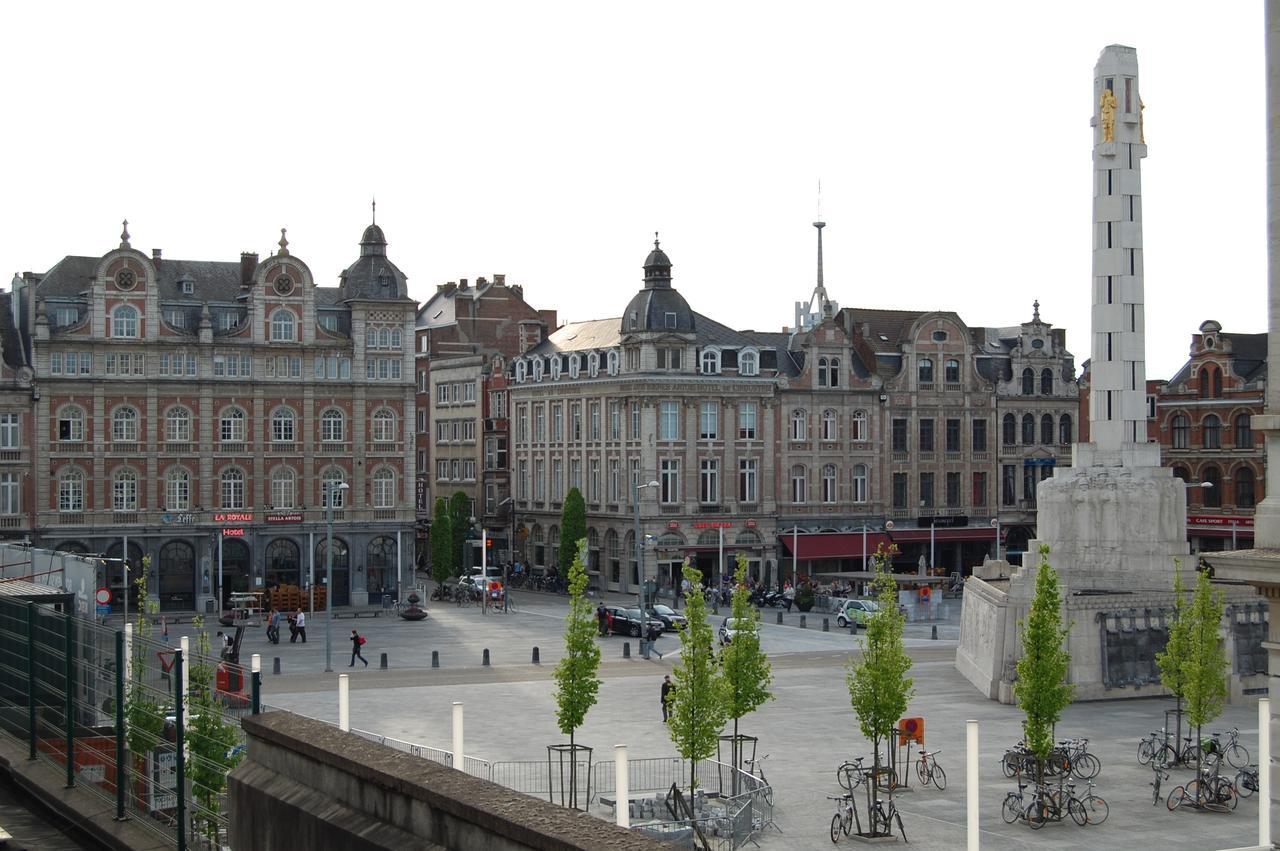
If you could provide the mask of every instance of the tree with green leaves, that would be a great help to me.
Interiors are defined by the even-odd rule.
[[[1185,590],[1181,575],[1181,560],[1174,558],[1174,608],[1165,649],[1156,654],[1156,661],[1160,674],[1162,684],[1175,696],[1177,725],[1175,743],[1181,739],[1182,707],[1186,686],[1184,663],[1189,653],[1192,623],[1185,597]]]
[[[452,576],[454,571],[453,552],[453,537],[447,502],[442,496],[435,500],[433,520],[430,532],[431,538],[430,542],[432,563],[431,567],[433,579],[442,584]]]
[[[236,726],[224,720],[221,706],[216,694],[216,666],[202,616],[196,615],[191,619],[196,638],[192,656],[186,660],[188,695],[186,742],[192,756],[187,767],[187,777],[191,784],[191,794],[198,806],[193,816],[198,828],[213,845],[216,841],[219,828],[217,820],[227,782],[227,774],[239,763],[244,751],[237,748]]]
[[[558,707],[557,720],[560,731],[569,736],[571,760],[570,773],[570,806],[576,808],[577,796],[576,773],[577,761],[575,732],[583,723],[590,708],[596,703],[600,684],[598,673],[601,656],[600,648],[596,642],[597,622],[591,603],[585,596],[587,581],[584,562],[587,556],[587,542],[584,538],[579,540],[575,556],[568,569],[569,611],[566,617],[565,654],[556,667],[554,676],[557,684],[556,698]]]
[[[724,681],[718,669],[715,656],[713,628],[707,622],[705,595],[694,593],[687,598],[685,614],[686,622],[680,629],[681,648],[678,661],[672,670],[673,688],[669,695],[669,734],[679,753],[690,762],[690,806],[697,785],[696,766],[698,760],[710,759],[714,754],[727,717],[727,704]],[[694,589],[701,588],[702,573],[685,559],[683,575]]]
[[[571,487],[565,498],[562,509],[560,532],[559,566],[562,576],[567,574],[578,552],[577,542],[587,537],[585,500],[577,487]]]
[[[735,574],[731,614],[735,627],[734,639],[720,652],[721,668],[726,692],[727,714],[733,721],[732,757],[735,768],[741,768],[741,750],[739,736],[739,720],[773,698],[770,688],[773,678],[767,654],[760,648],[759,611],[750,601],[750,592],[746,585],[747,561],[745,554],[738,553]]]
[[[1037,571],[1035,591],[1026,619],[1018,621],[1022,632],[1022,655],[1016,665],[1017,679],[1014,685],[1014,694],[1025,715],[1024,734],[1026,745],[1036,756],[1041,772],[1054,746],[1054,728],[1065,708],[1073,701],[1074,687],[1066,681],[1071,657],[1064,646],[1071,624],[1063,624],[1057,574],[1049,562],[1049,546],[1040,545],[1041,560]]]
[[[141,569],[133,582],[140,605],[135,611],[134,637],[128,674],[126,706],[126,744],[137,759],[145,760],[146,754],[158,744],[164,727],[166,704],[152,698],[153,691],[145,685],[147,660],[152,656],[147,644],[152,632],[151,620],[152,604],[148,594],[148,580],[151,558],[146,554],[141,561]]]
[[[1182,666],[1188,723],[1196,728],[1196,743],[1200,743],[1201,727],[1218,717],[1228,692],[1227,683],[1229,664],[1219,633],[1223,612],[1223,602],[1220,594],[1212,589],[1207,572],[1202,570],[1198,572],[1196,589],[1188,610],[1190,625],[1187,652]],[[1197,747],[1197,767],[1203,750]]]
[[[914,693],[913,679],[907,676],[912,664],[903,644],[905,617],[898,607],[896,582],[891,569],[892,550],[886,550],[882,543],[873,559],[875,578],[871,584],[879,608],[867,619],[865,635],[861,643],[861,659],[850,657],[846,667],[846,684],[861,733],[873,744],[873,778],[881,777],[881,746],[891,747],[891,735]],[[891,831],[891,825],[878,825],[872,820],[872,834]]]
[[[470,499],[464,492],[458,491],[450,498],[448,506],[452,544],[452,566],[456,574],[461,575],[465,574],[467,566],[465,558],[465,542],[471,526]]]

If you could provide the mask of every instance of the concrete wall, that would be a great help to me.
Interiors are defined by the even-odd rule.
[[[327,724],[282,711],[244,718],[242,723],[248,738],[247,758],[229,775],[230,843],[237,851],[338,848],[350,851],[453,849],[472,851],[516,851],[520,849],[653,849],[662,847],[657,841],[590,816],[523,795],[464,773],[343,732]]]

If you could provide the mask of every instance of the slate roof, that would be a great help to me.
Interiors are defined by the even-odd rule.
[[[558,329],[530,351],[531,354],[546,355],[557,353],[609,348],[619,345],[621,336],[620,328],[621,320],[616,318],[570,323]]]
[[[25,347],[18,329],[13,325],[11,309],[11,293],[0,293],[0,352],[6,365],[15,369],[26,365]]]
[[[1233,373],[1241,378],[1247,383],[1253,383],[1265,379],[1267,374],[1266,356],[1267,352],[1267,333],[1247,334],[1217,332],[1219,340],[1230,343],[1231,368]],[[1170,386],[1181,384],[1191,381],[1199,360],[1188,360],[1168,382]]]
[[[356,299],[401,300],[407,298],[407,277],[387,257],[386,251],[387,243],[382,229],[374,223],[365,229],[360,242],[361,250],[359,258],[341,274],[340,289],[345,299]]]

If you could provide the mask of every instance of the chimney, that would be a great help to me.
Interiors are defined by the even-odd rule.
[[[465,291],[468,286],[468,279],[464,278],[459,279],[458,287],[459,291]]]
[[[558,328],[557,317],[557,311],[553,309],[540,309],[538,312],[539,318],[546,327],[548,333]]]
[[[493,279],[495,285],[500,286],[505,286],[505,274],[494,274]]]
[[[241,285],[246,286],[250,285],[255,271],[259,261],[257,253],[246,252],[242,252],[240,259],[240,271]]]
[[[152,257],[153,261],[158,262],[162,259],[162,249],[158,248],[152,248]]]
[[[515,296],[523,302],[523,285],[513,285],[509,288]]]
[[[476,283],[476,287],[481,288],[487,284],[487,280],[483,277],[478,277]]]

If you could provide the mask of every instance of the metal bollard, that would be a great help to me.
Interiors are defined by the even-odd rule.
[[[273,664],[273,674],[276,675],[281,674],[281,661],[280,657],[274,657]]]
[[[931,627],[931,640],[938,640],[938,629],[936,624]]]
[[[800,624],[799,624],[802,629],[806,628],[806,615],[802,614],[800,616]]]
[[[623,645],[623,658],[628,660],[631,656],[631,646],[629,641],[625,641]]]
[[[783,613],[780,611],[778,611],[776,617],[776,623],[779,625],[783,624]]]
[[[440,668],[439,657],[439,652],[433,650],[432,655],[431,668]]]
[[[539,647],[535,646],[532,649],[532,664],[540,664],[540,654]]]
[[[824,617],[822,621],[822,632],[829,632],[829,618]]]
[[[488,648],[484,648],[483,652],[482,663],[483,666],[490,666],[490,652]]]
[[[385,651],[380,654],[380,670],[388,670],[388,655]]]

